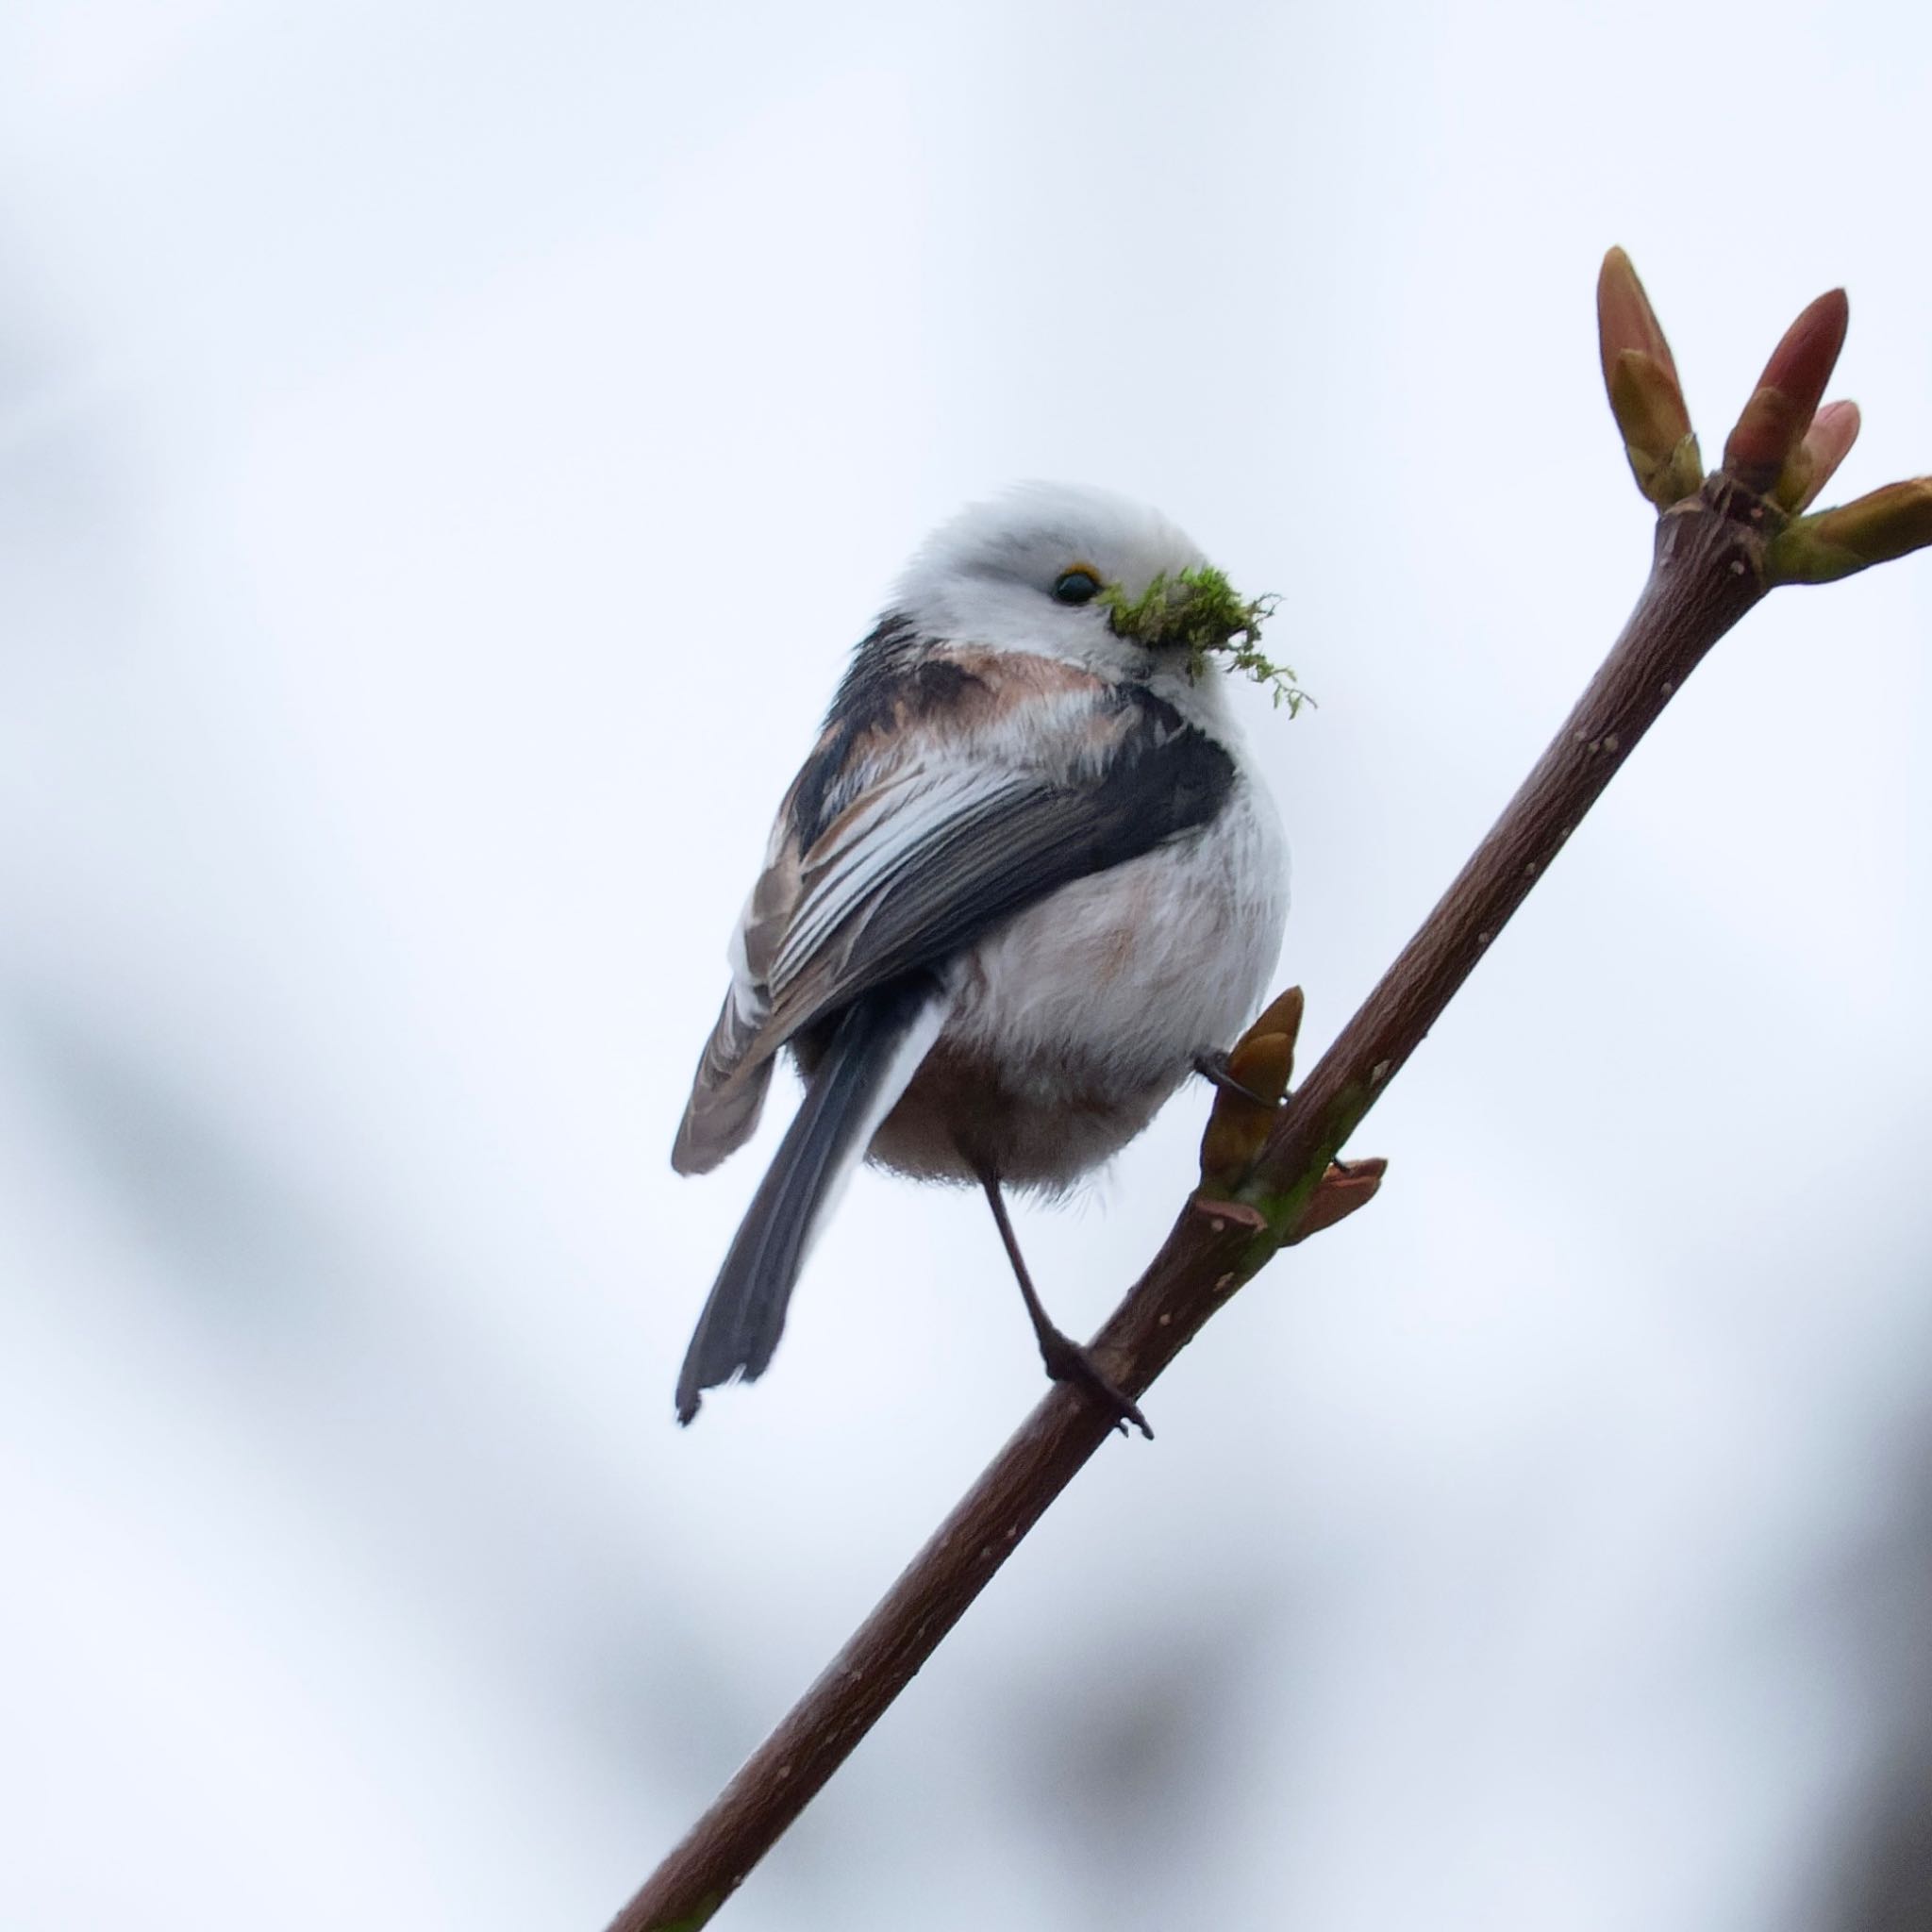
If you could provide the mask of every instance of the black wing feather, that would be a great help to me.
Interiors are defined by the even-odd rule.
[[[940,965],[997,924],[1069,883],[1108,870],[1211,822],[1237,782],[1234,761],[1224,749],[1144,689],[1126,688],[1119,700],[1133,712],[1131,726],[1092,781],[1018,788],[990,796],[977,809],[937,829],[902,866],[814,948],[816,969],[800,972],[802,1000],[780,994],[786,1037],[839,1009],[845,1002],[910,970]]]

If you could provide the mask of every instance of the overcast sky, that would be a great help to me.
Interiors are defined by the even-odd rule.
[[[1923,209],[1932,22],[1922,6],[716,6],[28,2],[0,11],[0,1922],[24,1928],[598,1927],[835,1647],[1039,1393],[1039,1364],[982,1205],[865,1174],[814,1256],[770,1375],[675,1429],[670,1392],[691,1324],[786,1110],[720,1175],[679,1182],[665,1156],[769,820],[851,646],[912,544],[959,504],[1027,476],[1095,482],[1158,502],[1246,589],[1282,596],[1270,641],[1320,703],[1296,720],[1244,700],[1295,854],[1283,982],[1307,987],[1312,1048],[1341,1024],[1532,763],[1638,592],[1650,536],[1599,391],[1591,292],[1602,250],[1621,242],[1648,280],[1712,454],[1783,324],[1834,283],[1853,299],[1840,384],[1867,412],[1842,494],[1932,467],[1932,279]],[[1874,1898],[1932,1721],[1921,1611],[1931,1531],[1932,768],[1924,758],[1932,568],[1924,558],[1759,608],[1698,674],[1362,1131],[1391,1174],[1374,1208],[1264,1274],[1149,1396],[1158,1442],[1111,1442],[727,1915],[733,1926],[1714,1932],[1845,1925]],[[1049,1306],[1091,1329],[1157,1245],[1187,1188],[1207,1095],[1187,1092],[1088,1196],[1020,1224]]]

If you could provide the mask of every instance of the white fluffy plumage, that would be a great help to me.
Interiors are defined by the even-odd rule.
[[[778,1050],[791,1048],[807,1078],[807,1096],[713,1287],[679,1382],[679,1417],[695,1414],[700,1390],[768,1363],[806,1248],[852,1168],[866,1155],[909,1175],[981,1183],[1005,1224],[1002,1185],[1062,1190],[1138,1134],[1203,1055],[1226,1046],[1257,1008],[1276,958],[1287,909],[1286,856],[1277,817],[1235,724],[1221,675],[1177,641],[1115,627],[1114,609],[1206,561],[1188,537],[1156,511],[1101,491],[1036,484],[962,512],[921,546],[846,674],[816,746],[785,800],[731,952],[733,983],[700,1065],[673,1160],[685,1173],[714,1167],[752,1132]]]

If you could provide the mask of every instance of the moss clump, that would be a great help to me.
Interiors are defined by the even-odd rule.
[[[1108,586],[1099,595],[1109,610],[1109,626],[1119,635],[1145,645],[1186,649],[1191,678],[1198,679],[1207,674],[1209,654],[1225,657],[1230,666],[1271,689],[1275,705],[1287,704],[1291,716],[1312,700],[1295,685],[1292,668],[1274,663],[1258,648],[1261,623],[1273,614],[1278,600],[1271,595],[1246,602],[1235,592],[1224,573],[1205,564],[1170,575],[1158,575],[1140,598],[1129,601],[1118,586]]]

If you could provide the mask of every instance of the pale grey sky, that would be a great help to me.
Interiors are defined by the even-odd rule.
[[[0,1924],[31,1928],[596,1927],[811,1674],[1038,1393],[1038,1363],[981,1205],[862,1175],[813,1260],[770,1376],[675,1430],[669,1393],[691,1322],[777,1128],[714,1179],[678,1182],[665,1154],[767,822],[852,644],[911,544],[962,501],[1027,475],[1104,483],[1162,504],[1246,587],[1283,595],[1274,634],[1320,709],[1251,715],[1295,849],[1284,965],[1324,1041],[1430,905],[1580,690],[1641,582],[1650,536],[1599,392],[1591,296],[1603,248],[1628,246],[1659,306],[1709,449],[1796,308],[1842,281],[1854,311],[1840,385],[1867,412],[1843,493],[1932,467],[1932,294],[1921,188],[1932,26],[1919,7],[1211,6],[451,7],[145,1],[9,8],[0,37],[0,1500],[13,1585],[0,1595]],[[1152,1393],[1158,1442],[1111,1445],[728,1914],[736,1927],[1307,1927],[1308,1932],[1705,1932],[1820,1925],[1924,1692],[1888,1592],[1923,1541],[1932,1456],[1928,766],[1923,755],[1932,569],[1924,559],[1759,609],[1697,675],[1367,1127],[1392,1175],[1376,1208],[1265,1274]],[[1089,1199],[1021,1224],[1044,1292],[1068,1326],[1091,1327],[1158,1242],[1186,1187],[1206,1097],[1185,1095]]]

